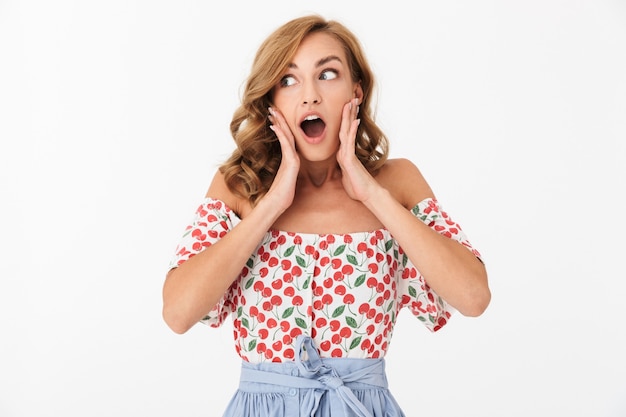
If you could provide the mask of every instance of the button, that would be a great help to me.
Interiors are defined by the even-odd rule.
[[[289,395],[294,396],[297,394],[297,390],[295,388],[291,388],[289,391]]]

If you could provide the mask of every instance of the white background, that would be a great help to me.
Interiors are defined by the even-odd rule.
[[[161,319],[161,287],[169,258],[187,221],[203,196],[216,167],[233,148],[228,126],[253,55],[263,38],[284,21],[310,11],[343,21],[358,35],[379,78],[378,120],[392,141],[392,156],[408,156],[420,167],[447,211],[461,224],[487,263],[494,300],[481,318],[455,317],[447,327],[433,335],[405,311],[401,317],[387,358],[391,389],[409,416],[626,416],[625,248],[626,116],[626,2],[603,0],[454,1],[378,2],[335,0],[308,3],[292,1],[43,1],[0,0],[0,265],[0,417],[95,416],[219,416],[237,386],[239,367],[229,325],[217,330],[198,325],[181,337],[170,331]]]

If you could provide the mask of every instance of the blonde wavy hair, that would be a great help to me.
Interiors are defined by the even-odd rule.
[[[310,34],[321,32],[332,35],[343,45],[353,81],[361,83],[363,94],[359,116],[361,120],[356,137],[356,155],[370,173],[375,174],[382,166],[388,158],[388,139],[375,123],[371,97],[375,86],[374,76],[358,40],[354,34],[339,22],[325,19],[317,15],[310,15],[291,20],[274,31],[261,45],[256,53],[250,73],[245,84],[240,105],[235,111],[230,124],[231,134],[236,144],[236,148],[231,155],[219,168],[230,190],[240,197],[246,198],[253,205],[268,192],[281,162],[281,150],[280,145],[273,131],[269,128],[268,109],[272,102],[272,90],[279,82],[292,60],[301,42]]]

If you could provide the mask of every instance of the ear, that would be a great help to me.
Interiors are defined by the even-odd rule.
[[[353,98],[357,98],[359,99],[359,103],[363,101],[362,100],[364,95],[362,87],[360,81],[357,83],[355,83],[354,88]]]

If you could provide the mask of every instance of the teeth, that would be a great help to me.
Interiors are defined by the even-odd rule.
[[[315,115],[312,115],[308,116],[303,120],[308,121],[319,119],[319,117]]]

